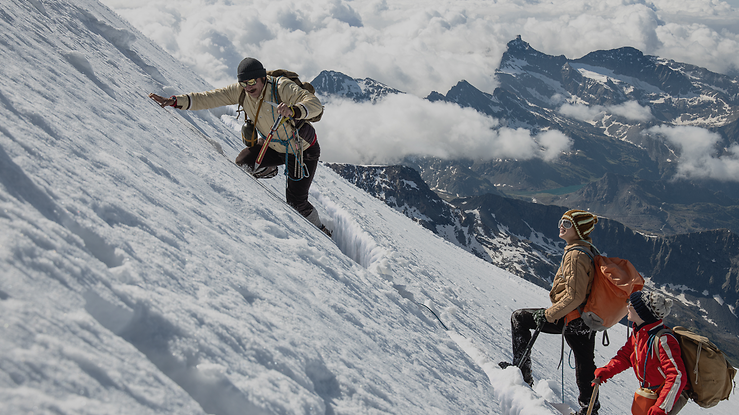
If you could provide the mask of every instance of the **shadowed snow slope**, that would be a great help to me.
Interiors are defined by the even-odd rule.
[[[536,393],[524,386],[516,369],[501,370],[493,363],[510,357],[509,314],[515,307],[547,305],[547,293],[448,244],[320,166],[311,198],[334,230],[335,244],[283,203],[283,175],[260,184],[230,162],[241,148],[239,135],[218,118],[227,111],[180,112],[157,107],[146,95],[152,91],[161,95],[212,88],[102,5],[92,0],[7,0],[0,10],[2,75],[0,82],[0,323],[0,414],[71,414],[534,414],[557,413],[543,398],[559,403],[559,337],[542,335],[534,350]],[[603,414],[616,414],[629,405],[636,384],[630,372],[604,385]],[[565,369],[564,401],[575,406],[573,371]],[[615,353],[616,346],[598,348],[598,364]],[[624,342],[622,326],[611,335],[615,346]],[[436,312],[450,329],[446,331],[420,302]]]

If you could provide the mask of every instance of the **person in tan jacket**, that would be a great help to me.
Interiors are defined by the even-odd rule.
[[[237,82],[222,88],[204,92],[190,93],[165,98],[152,93],[150,97],[163,107],[170,106],[183,110],[200,110],[229,105],[239,105],[239,111],[243,110],[249,119],[242,133],[244,141],[247,146],[236,158],[236,164],[247,167],[256,178],[274,177],[278,165],[286,165],[287,182],[286,201],[302,215],[330,236],[330,231],[322,224],[317,211],[307,199],[320,156],[320,149],[315,130],[307,120],[322,114],[323,107],[317,97],[286,77],[268,76],[265,69],[258,60],[249,57],[242,60],[237,71]],[[275,130],[259,168],[255,171],[255,162],[265,140],[280,115],[289,119]]]
[[[592,259],[583,249],[596,255],[592,247],[592,240],[589,236],[598,220],[596,216],[589,212],[574,209],[566,211],[559,222],[559,237],[565,241],[566,245],[560,266],[556,273],[549,295],[552,305],[547,308],[527,308],[514,311],[511,317],[512,332],[513,362],[518,362],[523,358],[519,366],[524,379],[529,385],[533,385],[530,356],[526,348],[532,336],[530,331],[539,328],[542,333],[555,334],[562,334],[573,352],[575,359],[576,382],[579,389],[579,403],[581,408],[576,414],[586,414],[593,388],[592,382],[596,367],[594,361],[595,335],[580,317],[579,310],[584,305],[590,292],[594,276],[594,268]],[[592,414],[597,414],[600,404],[596,400]],[[500,367],[505,368],[513,364],[507,362],[499,362]]]

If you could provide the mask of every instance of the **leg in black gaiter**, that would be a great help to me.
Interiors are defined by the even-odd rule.
[[[261,145],[243,149],[236,160],[236,164],[243,165],[247,165],[250,169],[254,170],[256,160],[262,147]],[[265,153],[263,160],[260,166],[277,166],[285,164],[285,154],[277,152],[271,148],[268,148]]]
[[[294,154],[287,154],[287,163],[288,181],[286,191],[286,202],[303,216],[307,218],[315,225],[320,228],[322,224],[317,212],[308,200],[309,190],[313,180],[316,171],[320,156],[320,147],[317,142],[303,152],[303,173],[304,177],[297,179],[300,175],[300,170],[296,170],[297,161]],[[278,152],[269,147],[265,153],[263,160],[260,166],[277,166],[285,164],[286,154]],[[254,146],[242,151],[237,159],[237,164],[245,164],[253,169],[256,159],[262,146]]]
[[[582,407],[587,408],[593,389],[591,382],[594,378],[594,372],[595,368],[594,357],[595,338],[594,334],[580,318],[570,322],[564,332],[564,338],[572,350],[575,359],[576,381],[579,391],[579,402]],[[513,357],[515,362],[523,355],[532,335],[531,331],[537,328],[532,314],[539,309],[520,309],[513,312],[511,317],[512,333]],[[554,323],[545,323],[542,328],[541,333],[562,335],[565,319],[561,319]],[[531,369],[531,360],[529,356],[519,367],[525,380],[530,385],[534,384]],[[592,414],[597,414],[600,405],[597,399]]]
[[[286,197],[287,203],[298,211],[302,215],[310,220],[320,229],[321,223],[313,206],[308,200],[309,192],[317,167],[320,156],[320,146],[316,143],[303,152],[303,158],[304,170],[303,174],[307,174],[306,176],[298,180],[298,175],[296,171],[296,166],[297,162],[296,158],[293,154],[288,155],[287,168],[289,177],[286,192]]]
[[[579,402],[582,408],[586,409],[589,403],[593,389],[592,382],[594,378],[594,372],[596,368],[594,361],[595,333],[590,330],[580,317],[570,322],[567,327],[564,334],[566,340],[573,353],[575,360],[575,367],[576,381],[579,391]],[[593,414],[597,414],[600,405],[596,397]]]
[[[532,314],[539,309],[534,309],[520,309],[513,312],[511,316],[512,345],[513,351],[513,363],[517,362],[525,352],[526,347],[532,336],[531,330],[535,330],[537,326]],[[530,354],[519,366],[524,379],[529,385],[533,385],[533,380],[531,368],[531,360]],[[559,321],[556,323],[545,323],[542,328],[541,332],[551,334],[562,334],[563,322]]]

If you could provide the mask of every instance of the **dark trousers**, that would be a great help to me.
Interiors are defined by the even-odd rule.
[[[303,152],[303,162],[307,172],[307,176],[297,181],[296,168],[297,161],[294,154],[287,154],[287,161],[288,181],[286,191],[286,199],[287,203],[299,212],[302,216],[307,217],[313,212],[314,208],[312,204],[308,201],[309,190],[320,158],[320,146],[317,142]],[[275,166],[284,165],[286,160],[285,153],[280,153],[270,148],[268,148],[260,166]],[[257,157],[262,147],[258,145],[247,149],[247,153],[244,158],[245,164],[253,168]]]
[[[595,335],[580,317],[570,322],[564,330],[564,338],[572,350],[575,360],[576,382],[579,389],[579,401],[582,406],[588,406],[593,389],[591,383],[594,378],[595,365],[594,360]],[[532,335],[531,330],[537,329],[533,316],[533,312],[540,309],[520,309],[513,312],[511,319],[513,355],[515,363],[522,356]],[[563,334],[564,318],[554,323],[546,322],[540,332],[550,334]],[[526,382],[531,382],[531,360],[530,356],[521,363],[520,368]]]

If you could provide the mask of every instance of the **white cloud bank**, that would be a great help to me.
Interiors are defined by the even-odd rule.
[[[487,160],[501,158],[512,158],[522,160],[538,158],[550,161],[571,148],[572,140],[559,131],[549,131],[533,136],[530,131],[523,129],[498,128],[498,121],[469,108],[462,108],[455,104],[427,101],[411,95],[402,94],[386,96],[380,105],[333,99],[327,107],[321,122],[316,124],[322,148],[322,160],[362,164],[376,164],[393,163],[408,155],[432,156],[447,159],[468,158],[478,160]]]
[[[715,0],[564,0],[553,2],[522,0],[474,0],[450,2],[445,0],[292,0],[288,1],[272,0],[102,0],[173,55],[183,61],[216,87],[232,82],[238,62],[245,56],[255,56],[270,68],[285,67],[296,71],[309,80],[325,69],[337,70],[353,77],[369,77],[419,96],[426,96],[432,89],[443,93],[463,78],[484,91],[492,91],[495,86],[494,72],[509,41],[520,35],[536,49],[548,54],[578,58],[594,50],[633,46],[646,53],[702,66],[721,73],[736,71],[739,66],[739,12],[726,3]]]
[[[699,179],[713,179],[727,181],[739,181],[739,144],[733,144],[720,155],[717,145],[722,139],[719,134],[701,128],[690,126],[682,126],[672,127],[663,125],[650,128],[647,133],[655,134],[664,137],[668,143],[678,147],[680,156],[677,169],[676,178]]]
[[[472,109],[445,102],[432,102],[407,94],[387,95],[378,105],[334,98],[327,101],[322,121],[314,124],[319,138],[322,161],[358,164],[394,164],[409,156],[428,156],[446,159],[460,159],[465,158],[475,160],[510,159],[527,160],[537,158],[547,161],[553,161],[563,153],[570,151],[573,141],[560,131],[552,130],[533,135],[529,130],[500,127],[498,120]],[[236,106],[232,106],[221,114],[221,119],[236,131],[240,131],[243,119],[236,117]]]

